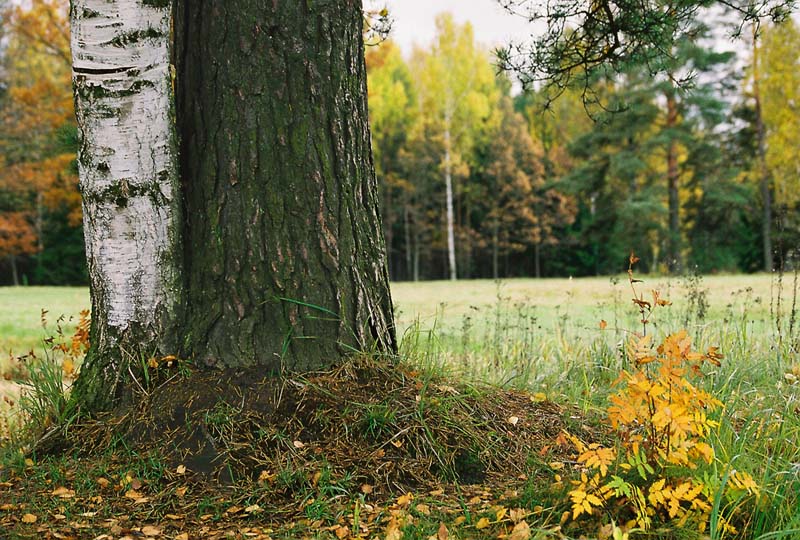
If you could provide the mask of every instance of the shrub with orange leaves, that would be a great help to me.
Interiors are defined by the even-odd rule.
[[[578,451],[577,462],[583,469],[579,480],[575,480],[569,495],[572,505],[572,519],[594,514],[601,509],[632,516],[630,525],[647,529],[655,518],[662,522],[675,521],[680,527],[692,523],[701,533],[707,527],[716,492],[723,488],[745,496],[759,496],[759,487],[746,472],[733,472],[725,482],[706,472],[702,475],[698,468],[715,460],[715,451],[707,440],[719,423],[708,416],[723,406],[713,395],[693,385],[693,380],[703,376],[703,365],[719,366],[722,355],[715,346],[702,353],[692,349],[692,340],[684,329],[664,338],[662,343],[655,345],[651,336],[636,336],[628,345],[631,370],[623,370],[615,383],[620,389],[610,397],[607,416],[617,438],[617,448],[607,448],[595,443],[587,445],[576,437],[566,434]],[[642,322],[645,328],[654,307],[669,305],[654,291],[654,303],[646,302],[637,294],[634,302],[642,312]],[[733,525],[721,514],[718,521],[727,532],[735,532]],[[629,269],[631,285],[637,282]],[[636,262],[631,255],[631,266]]]

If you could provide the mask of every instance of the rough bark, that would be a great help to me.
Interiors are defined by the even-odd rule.
[[[170,62],[170,2],[149,0],[73,0],[71,6],[73,74],[77,118],[81,137],[78,164],[83,204],[84,226],[92,302],[92,345],[75,388],[75,394],[88,408],[104,408],[123,388],[131,360],[138,363],[143,355],[175,352],[182,291],[180,280],[181,255],[180,196],[177,183],[176,142],[172,113]]]
[[[248,0],[184,0],[179,4],[175,26],[178,49],[178,123],[181,136],[181,169],[186,208],[185,269],[188,298],[184,353],[203,365],[221,367],[260,365],[266,370],[318,368],[330,364],[352,349],[395,349],[384,240],[380,225],[378,193],[371,154],[366,97],[366,74],[363,54],[361,1],[347,0],[305,2]]]

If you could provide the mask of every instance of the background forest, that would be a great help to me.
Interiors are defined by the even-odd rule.
[[[653,76],[643,66],[612,77],[594,80],[580,90],[519,89],[496,67],[494,52],[476,43],[470,25],[459,25],[447,14],[439,16],[435,41],[405,57],[390,38],[368,45],[369,97],[375,164],[380,185],[391,278],[396,281],[459,278],[599,275],[623,271],[631,249],[641,257],[640,270],[652,272],[755,272],[791,262],[800,234],[797,212],[800,174],[796,140],[800,140],[800,118],[797,109],[800,80],[800,30],[793,20],[747,33],[731,53],[723,22],[696,25],[673,50],[666,76]],[[24,9],[3,1],[0,59],[0,284],[84,284],[86,279],[75,157],[78,141],[72,104],[68,24],[62,0],[33,0]]]

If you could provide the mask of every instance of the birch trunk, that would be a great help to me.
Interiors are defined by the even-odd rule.
[[[170,63],[172,2],[149,0],[72,0],[71,10],[73,74],[77,118],[81,137],[78,164],[83,205],[85,239],[92,300],[91,348],[74,391],[87,408],[103,408],[124,389],[131,361],[137,366],[142,356],[177,352],[179,313],[183,295],[181,281],[181,201],[177,178],[176,145]]]
[[[445,117],[446,127],[444,133],[445,155],[444,160],[446,191],[446,209],[447,229],[448,251],[449,273],[450,280],[456,281],[457,275],[454,229],[453,185],[452,176],[451,149],[450,117]]]

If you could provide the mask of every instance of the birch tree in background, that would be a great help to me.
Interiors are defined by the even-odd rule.
[[[492,94],[496,92],[491,64],[487,61],[488,53],[475,44],[471,24],[457,25],[450,14],[437,17],[437,36],[430,53],[417,52],[415,65],[421,109],[442,138],[443,148],[441,167],[446,189],[445,198],[449,279],[457,280],[454,201],[456,188],[453,177],[456,165],[465,163],[474,144],[475,135],[482,127],[483,121],[488,117]]]

